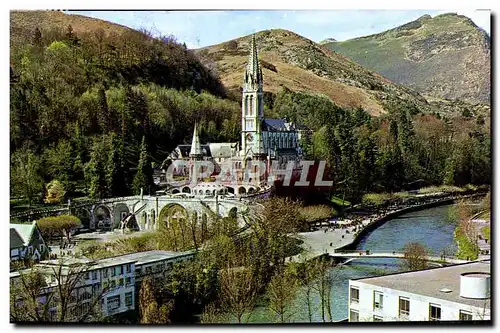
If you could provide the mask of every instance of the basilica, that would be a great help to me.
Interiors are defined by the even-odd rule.
[[[309,130],[305,127],[289,122],[285,119],[272,119],[264,118],[263,85],[262,69],[259,62],[255,36],[253,34],[250,45],[250,51],[246,68],[245,68],[242,93],[241,126],[241,142],[213,143],[200,144],[196,124],[195,126],[191,145],[180,145],[167,157],[172,161],[181,159],[185,161],[206,160],[213,162],[216,166],[216,173],[225,165],[229,165],[233,168],[244,169],[250,161],[265,161],[268,168],[276,163],[283,169],[289,161],[293,161],[297,166],[302,157],[302,151],[300,145],[300,141],[303,136],[309,134]],[[192,168],[186,167],[182,173],[192,175]],[[258,183],[263,181],[255,179],[250,182]]]

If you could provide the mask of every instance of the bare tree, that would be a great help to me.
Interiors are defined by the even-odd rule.
[[[331,266],[329,260],[323,257],[319,257],[314,264],[316,267],[312,270],[316,275],[313,285],[313,289],[317,291],[320,297],[321,301],[321,310],[322,318],[323,322],[326,322],[326,315],[329,321],[333,321],[332,315],[331,298],[331,292],[334,282],[334,278],[331,273]]]
[[[243,316],[248,313],[247,320],[248,320],[255,307],[255,304],[257,296],[257,286],[253,277],[253,270],[248,267],[232,267],[228,266],[220,271],[219,277],[221,292],[220,296],[222,308],[228,313],[235,317],[238,323],[242,323]]]
[[[293,305],[297,292],[299,286],[299,282],[293,266],[289,266],[284,269],[275,273],[268,286],[267,293],[269,300],[269,309],[275,313],[278,317],[280,322],[283,323],[288,322],[293,313]]]
[[[405,271],[418,270],[425,269],[428,265],[428,252],[424,245],[420,243],[416,242],[409,242],[404,246],[403,250],[404,254],[404,258],[401,260],[400,265],[401,270]]]
[[[61,260],[58,264],[34,266],[26,272],[21,272],[16,281],[21,281],[11,283],[11,320],[16,321],[34,321],[79,322],[98,321],[103,317],[100,307],[100,300],[105,290],[101,289],[95,289],[91,286],[82,284],[94,263],[66,263]]]

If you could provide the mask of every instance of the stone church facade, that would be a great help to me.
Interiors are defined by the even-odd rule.
[[[214,162],[216,172],[228,166],[234,169],[244,169],[252,161],[265,161],[268,171],[271,165],[277,164],[284,169],[289,161],[293,161],[297,167],[302,157],[302,150],[299,143],[303,135],[309,135],[309,131],[306,127],[289,122],[285,119],[274,119],[264,118],[263,83],[262,69],[259,62],[255,36],[252,36],[248,61],[245,69],[242,94],[241,125],[241,142],[215,143],[201,144],[195,124],[191,146],[187,144],[177,146],[167,159],[172,161],[182,160],[190,163],[181,169],[175,170],[177,174],[193,177],[193,162],[202,160]],[[238,180],[242,180],[245,178],[242,173]],[[259,182],[263,180],[255,180],[251,182]]]

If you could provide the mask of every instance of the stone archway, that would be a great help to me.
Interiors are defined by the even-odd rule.
[[[181,192],[177,189],[173,189],[172,192],[172,194],[176,194]]]
[[[234,207],[230,209],[228,215],[229,219],[230,218],[236,219],[237,217],[237,209],[238,208]]]
[[[186,186],[182,188],[182,193],[191,193],[191,191],[190,187]]]
[[[94,228],[98,229],[102,229],[109,230],[112,228],[112,218],[111,209],[104,205],[99,205],[94,208],[93,212],[94,220]]]
[[[241,194],[246,194],[246,190],[245,187],[239,187],[238,190],[238,194],[243,195]]]
[[[113,222],[113,228],[119,228],[121,227],[120,222],[121,222],[123,218],[127,217],[129,215],[130,211],[129,207],[125,204],[123,203],[119,203],[114,207],[113,212],[114,217]]]
[[[249,187],[251,188],[248,188],[248,192],[246,193],[251,194],[255,193],[255,189],[253,187]]]
[[[84,207],[80,207],[75,210],[74,215],[79,218],[82,224],[85,229],[90,229],[91,227],[91,221],[92,215],[89,209]]]
[[[162,208],[159,214],[157,225],[158,228],[163,227],[168,227],[176,222],[183,222],[181,221],[187,222],[188,217],[188,213],[186,209],[182,206],[178,204],[171,204]]]

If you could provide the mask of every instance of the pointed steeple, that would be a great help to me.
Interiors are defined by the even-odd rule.
[[[263,82],[262,77],[262,73],[258,58],[258,55],[255,38],[255,33],[252,36],[250,47],[250,51],[246,69],[245,74],[245,82],[247,89],[256,89],[261,88]]]
[[[197,123],[195,123],[192,141],[190,153],[190,157],[199,157],[203,155],[200,142],[197,130]]]

